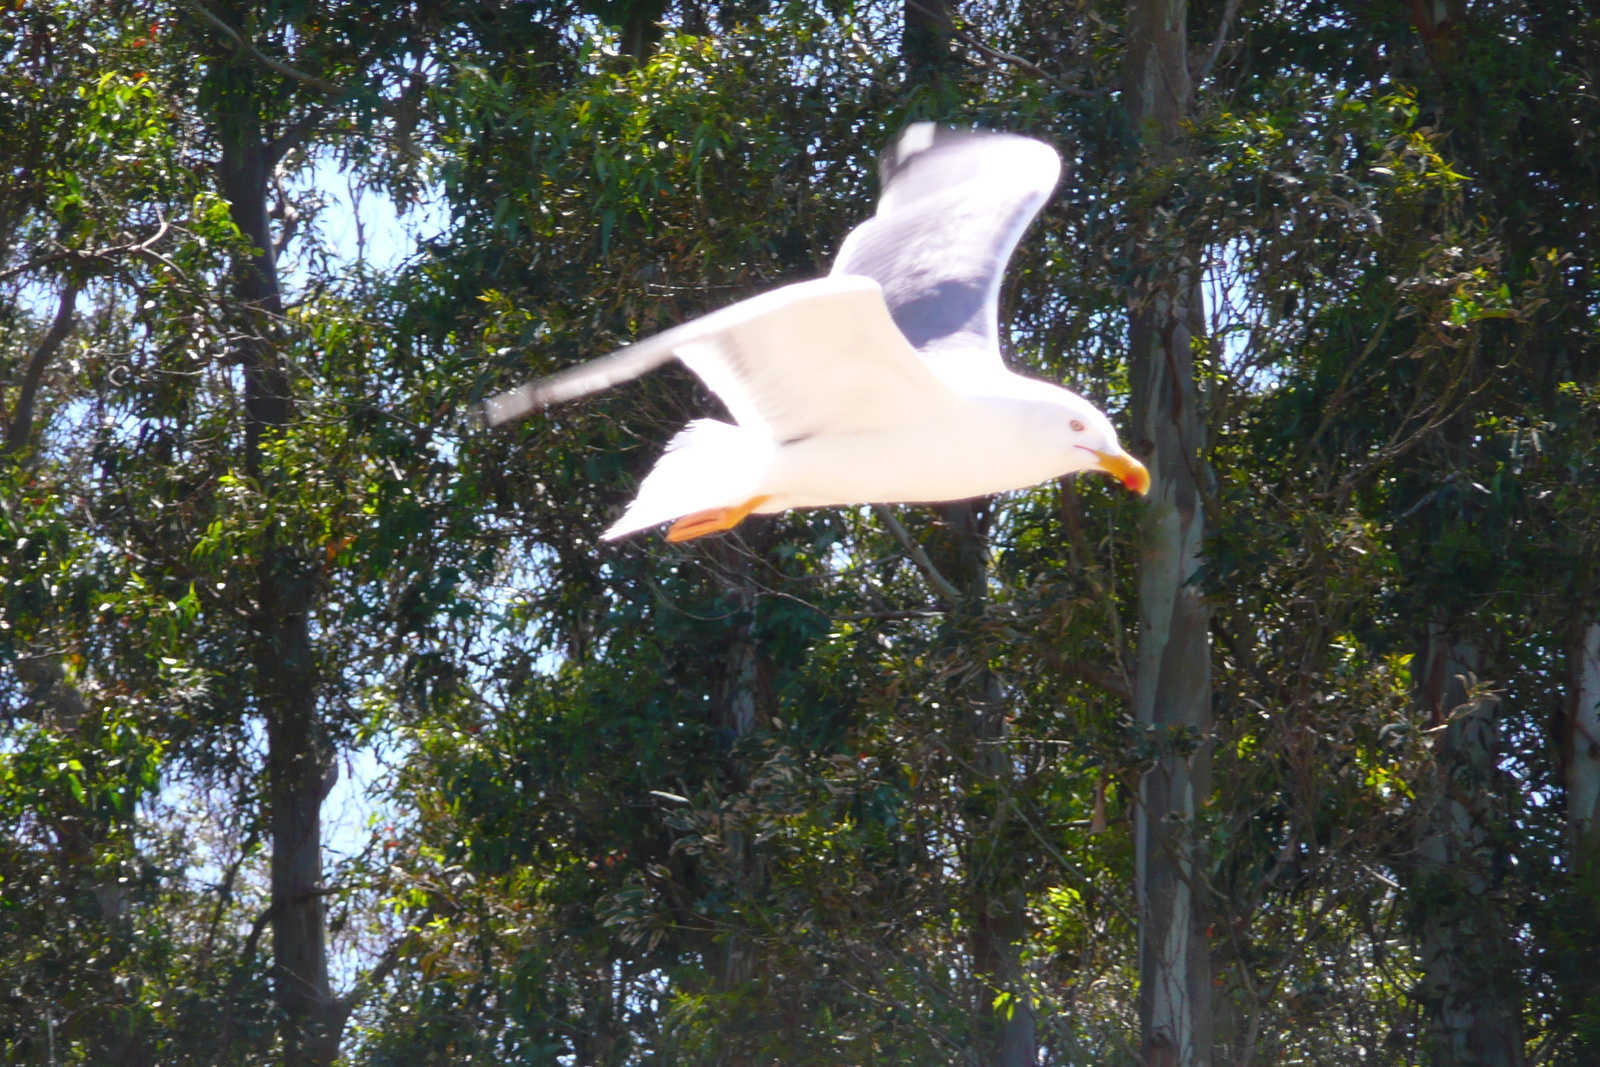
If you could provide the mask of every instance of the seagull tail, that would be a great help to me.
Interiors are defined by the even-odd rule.
[[[736,505],[758,494],[761,478],[775,448],[766,435],[729,423],[709,419],[693,421],[670,442],[667,449],[640,487],[637,496],[619,520],[602,535],[604,540],[615,540],[693,512]]]

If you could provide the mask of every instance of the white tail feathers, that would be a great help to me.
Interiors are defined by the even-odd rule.
[[[638,494],[621,518],[602,535],[604,540],[614,540],[697,511],[736,506],[759,494],[761,480],[775,447],[765,434],[716,420],[705,419],[692,422],[671,440],[666,451],[640,486]]]

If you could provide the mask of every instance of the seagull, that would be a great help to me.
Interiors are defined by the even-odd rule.
[[[683,324],[593,361],[493,397],[481,411],[490,426],[630,380],[677,357],[721,399],[734,421],[694,420],[672,440],[624,513],[602,536],[611,541],[670,521],[667,541],[680,542],[732,529],[749,515],[828,506],[952,501],[1020,489],[1078,471],[1106,471],[1141,496],[1149,490],[1149,472],[1123,449],[1107,416],[1072,391],[1008,371],[1001,356],[998,305],[1005,267],[1023,232],[1057,185],[1062,162],[1051,146],[1022,135],[915,124],[907,128],[881,159],[882,192],[875,215],[848,235],[828,276],[775,289]]]

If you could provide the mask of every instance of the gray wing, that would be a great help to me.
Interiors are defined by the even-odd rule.
[[[908,127],[880,161],[883,189],[876,215],[849,234],[831,273],[867,276],[879,282],[896,326],[925,357],[976,358],[1000,366],[998,312],[999,294],[1007,262],[1030,221],[1049,197],[1061,174],[1061,160],[1053,149],[1039,141],[1016,135],[937,127],[929,122]]]

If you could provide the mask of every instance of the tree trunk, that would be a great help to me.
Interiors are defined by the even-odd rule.
[[[1139,943],[1141,1062],[1148,1067],[1199,1067],[1212,1061],[1210,965],[1192,831],[1194,812],[1210,791],[1209,749],[1204,740],[1212,727],[1208,611],[1194,582],[1200,568],[1204,526],[1200,478],[1204,425],[1193,372],[1192,323],[1200,311],[1199,281],[1194,269],[1173,264],[1160,269],[1151,290],[1136,294],[1130,306],[1129,351],[1133,450],[1147,454],[1152,478],[1141,534],[1139,654],[1134,699],[1137,722],[1167,743],[1184,737],[1201,742],[1187,755],[1170,746],[1141,779],[1135,826],[1135,863],[1140,925]],[[1162,163],[1178,156],[1192,93],[1187,63],[1186,0],[1130,0],[1123,102],[1130,121],[1150,157]]]
[[[991,840],[973,842],[968,860],[967,906],[970,912],[969,942],[982,1022],[981,1062],[990,1067],[1032,1067],[1037,1062],[1036,1019],[1025,985],[1020,953],[1028,931],[1025,891],[1013,885],[1004,860],[1004,828],[1011,818],[1005,807],[1013,770],[1001,740],[1005,733],[1004,695],[1000,679],[988,668],[980,628],[989,577],[987,532],[981,514],[987,502],[968,501],[941,506],[940,511],[950,534],[945,574],[963,598],[955,608],[955,629],[961,657],[972,661],[974,669],[962,678],[959,706],[974,737],[977,767],[993,781],[989,794],[999,798],[996,809],[986,813]],[[984,833],[983,819],[973,818],[969,829],[976,834]],[[1007,998],[1000,1009],[994,1003],[1001,993]],[[999,880],[982,872],[999,871]]]
[[[1600,933],[1600,622],[1586,622],[1568,653],[1569,697],[1561,740],[1562,778],[1567,804],[1567,909],[1563,920],[1568,929],[1566,950],[1577,974],[1571,984],[1570,1003],[1595,1003],[1600,1000],[1600,978],[1590,965]],[[1568,1051],[1569,1063],[1600,1062],[1600,1036],[1591,1033],[1581,1036]]]
[[[776,707],[772,663],[761,647],[755,621],[760,592],[751,570],[766,548],[771,522],[758,518],[748,521],[741,532],[744,545],[729,538],[710,542],[705,549],[728,598],[729,628],[722,674],[712,695],[713,726],[734,750],[730,755],[730,776],[739,790],[748,789],[752,770],[738,749],[741,741],[757,730],[769,729]],[[741,987],[767,977],[759,970],[759,944],[735,924],[712,942],[704,957],[717,989],[742,1003]],[[724,835],[732,870],[734,898],[747,905],[759,901],[764,891],[765,872],[754,841],[741,829],[729,828]],[[758,1062],[752,1051],[752,1030],[766,1026],[768,1020],[742,1012],[724,1017],[724,1027],[715,1061],[719,1067],[747,1067]]]
[[[969,945],[983,1031],[980,1041],[981,1062],[990,1067],[1032,1067],[1036,1062],[1035,1016],[1022,981],[1021,948],[1027,932],[1026,893],[969,871],[965,893],[970,914]],[[988,583],[988,543],[980,513],[985,501],[964,501],[939,508],[949,530],[947,576],[960,592],[961,603],[954,606],[956,639],[967,649],[982,649],[975,625],[981,619]],[[904,0],[901,52],[908,84],[939,88],[960,71],[960,61],[954,47],[955,4],[950,0]],[[963,679],[957,706],[963,709],[977,745],[979,769],[993,778],[996,796],[1004,797],[1011,770],[1002,746],[996,745],[1004,730],[1003,696],[999,680],[988,668],[980,651],[975,672]],[[1003,809],[990,813],[990,824],[997,834],[1010,818]],[[1001,992],[1010,998],[999,1010],[994,1001]],[[990,842],[987,847],[1003,852],[1003,843]],[[967,864],[988,870],[992,863]],[[974,840],[973,849],[986,847]]]
[[[309,615],[313,593],[312,573],[269,535],[257,558],[256,607],[252,621],[258,705],[267,727],[271,847],[271,918],[274,992],[282,1017],[286,1067],[325,1067],[337,1058],[344,1013],[329,984],[319,815],[335,765],[326,749],[319,715]],[[234,71],[221,75],[232,84],[218,115],[222,145],[218,176],[234,222],[257,250],[237,264],[234,280],[238,336],[234,352],[244,371],[244,465],[247,473],[264,495],[276,495],[281,475],[263,465],[264,447],[290,423],[293,413],[290,382],[277,352],[283,308],[269,225],[267,198],[275,151],[264,135],[254,74]]]
[[[935,80],[949,73],[956,62],[953,47],[953,4],[948,0],[904,0],[902,45],[901,50],[909,81],[924,82]]]
[[[1416,860],[1423,976],[1419,991],[1429,1014],[1433,1063],[1441,1067],[1522,1067],[1525,1062],[1509,937],[1492,898],[1496,846],[1491,829],[1494,822],[1498,700],[1469,690],[1479,665],[1476,650],[1451,638],[1442,625],[1435,624],[1424,643],[1418,696],[1438,732],[1435,748],[1439,773],[1435,803],[1422,826]]]
[[[1600,854],[1600,623],[1590,623],[1585,628],[1574,652],[1571,685],[1572,702],[1566,721],[1566,736],[1562,747],[1568,818],[1570,867],[1575,871]]]

